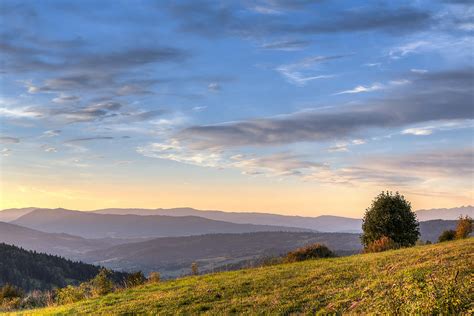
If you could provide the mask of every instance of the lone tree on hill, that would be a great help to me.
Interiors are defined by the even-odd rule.
[[[362,225],[363,233],[361,237],[362,244],[366,248],[374,242],[386,237],[390,238],[394,242],[401,247],[411,246],[415,244],[419,237],[419,225],[415,214],[411,209],[411,204],[404,197],[397,192],[393,194],[387,191],[380,194],[372,201],[372,205],[366,210]]]

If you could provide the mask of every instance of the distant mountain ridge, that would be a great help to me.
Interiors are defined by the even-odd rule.
[[[185,216],[197,216],[214,220],[243,224],[269,225],[276,226],[297,227],[324,232],[359,232],[363,220],[359,219],[328,215],[324,215],[316,217],[310,217],[283,215],[266,213],[246,212],[230,212],[207,210],[197,210],[192,208],[152,209],[114,209],[105,209],[94,211],[94,213],[105,214],[111,214],[122,215],[131,214],[143,216],[150,215],[158,215],[184,217]]]
[[[295,216],[266,213],[248,212],[228,212],[212,210],[199,210],[186,207],[181,208],[163,209],[162,208],[154,209],[130,208],[126,209],[116,208],[103,209],[87,212],[88,213],[118,215],[129,215],[150,216],[159,215],[163,216],[182,217],[192,216],[231,223],[241,224],[265,225],[308,229],[323,232],[344,232],[357,233],[361,232],[362,219],[326,215],[311,217]],[[425,221],[438,219],[449,220],[454,220],[458,219],[460,215],[466,215],[474,217],[474,206],[469,205],[455,208],[446,208],[422,210],[416,211],[417,216],[419,221]],[[11,222],[36,210],[51,210],[31,207],[22,209],[11,209],[0,211],[0,221]]]
[[[50,233],[66,233],[87,238],[122,238],[155,237],[188,236],[215,233],[241,233],[263,231],[308,231],[307,229],[282,226],[259,225],[249,224],[239,224],[213,220],[196,216],[186,216],[180,217],[156,215],[145,216],[133,215],[121,215],[99,214],[92,212],[73,211],[62,209],[37,209],[18,218],[10,223]]]
[[[461,215],[465,216],[467,215],[474,219],[474,206],[468,205],[469,206],[464,206],[453,208],[441,208],[424,210],[420,210],[416,211],[417,217],[419,221],[423,221],[439,219],[444,220],[454,220],[458,219]]]

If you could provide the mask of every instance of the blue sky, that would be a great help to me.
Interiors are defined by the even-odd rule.
[[[162,207],[183,206],[237,210],[255,210],[314,215],[325,213],[359,216],[374,194],[384,189],[399,190],[412,200],[416,208],[459,206],[473,201],[473,55],[474,7],[467,1],[291,1],[287,0],[235,1],[55,1],[1,1],[0,44],[1,203],[3,207],[38,206],[90,209],[112,206]]]

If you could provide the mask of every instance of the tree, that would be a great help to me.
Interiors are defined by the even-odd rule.
[[[458,239],[462,239],[467,238],[472,231],[473,219],[466,215],[465,217],[461,216],[460,217],[458,221],[455,233],[455,238]]]
[[[456,231],[452,230],[446,230],[442,232],[438,239],[438,242],[444,242],[454,240],[456,235]]]
[[[411,204],[404,197],[397,192],[395,194],[387,191],[380,194],[372,201],[372,205],[366,210],[362,225],[363,233],[361,237],[362,243],[366,249],[372,243],[384,237],[388,237],[395,243],[402,247],[413,246],[419,238],[419,225],[415,214],[411,209]]]
[[[109,277],[111,275],[111,271],[104,268],[102,268],[96,276],[91,280],[90,279],[90,284],[92,288],[92,293],[94,297],[101,296],[109,293],[112,292],[114,285],[112,281]]]

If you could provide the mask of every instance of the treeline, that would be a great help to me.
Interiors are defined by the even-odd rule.
[[[76,285],[93,278],[99,273],[100,267],[80,262],[76,262],[62,258],[62,257],[29,251],[15,246],[0,243],[0,286],[7,284],[13,285],[27,292],[34,290],[50,290],[64,287],[68,285]],[[111,272],[110,278],[117,282],[122,282],[128,274],[119,272]]]

